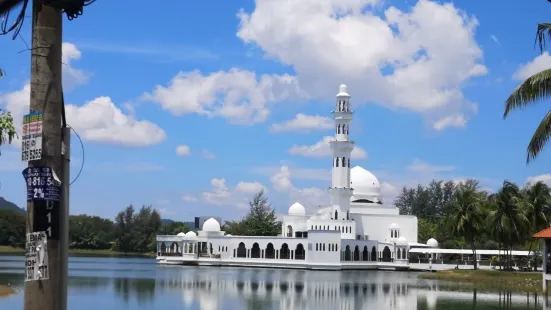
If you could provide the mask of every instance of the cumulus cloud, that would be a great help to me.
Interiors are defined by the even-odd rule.
[[[298,201],[311,211],[312,211],[319,206],[327,205],[329,202],[329,197],[327,191],[316,187],[312,187],[298,188],[293,184],[291,170],[286,166],[281,166],[279,170],[275,174],[271,176],[270,181],[275,190],[289,195],[289,203]]]
[[[336,138],[329,136],[325,136],[323,139],[312,145],[294,145],[288,150],[289,154],[294,155],[298,155],[308,157],[331,157],[332,155],[329,143]],[[367,158],[367,152],[360,147],[356,145],[351,155],[353,159],[363,159]]]
[[[551,57],[547,51],[536,57],[531,61],[527,63],[521,64],[517,70],[513,75],[513,79],[518,80],[524,80],[533,75],[544,70],[551,68]]]
[[[69,91],[73,89],[77,86],[81,84],[85,84],[88,80],[89,77],[84,71],[77,69],[71,65],[72,62],[81,59],[81,51],[73,44],[65,41],[62,45],[62,49],[63,75],[63,83],[64,91]]]
[[[411,164],[407,166],[407,170],[414,172],[425,174],[432,174],[440,172],[444,172],[451,171],[455,170],[455,167],[450,165],[432,165],[417,158],[416,157]]]
[[[475,31],[479,21],[449,3],[443,4],[426,0],[420,0],[408,11],[402,11],[394,7],[388,7],[380,17],[376,15],[380,8],[372,9],[373,0],[361,0],[285,1],[257,0],[252,12],[239,11],[240,24],[237,36],[247,43],[253,44],[264,52],[266,56],[293,67],[302,88],[314,97],[331,98],[334,94],[336,85],[343,82],[348,84],[355,103],[373,102],[392,109],[405,109],[423,114],[433,124],[446,117],[461,117],[466,119],[476,113],[476,106],[463,96],[462,87],[471,78],[487,74],[487,68],[482,64],[483,53],[475,39]],[[438,128],[464,126],[461,122],[441,122]]]
[[[190,155],[191,153],[190,147],[186,145],[180,145],[176,147],[176,153],[178,156],[185,157]]]
[[[207,159],[212,159],[216,158],[216,155],[213,153],[205,149],[203,149],[202,152],[202,156]]]
[[[299,112],[293,119],[272,125],[269,129],[273,132],[306,132],[316,130],[325,130],[330,129],[334,127],[334,121],[330,118],[317,115],[306,115]]]
[[[248,209],[248,201],[251,199],[252,195],[263,189],[267,192],[267,188],[259,182],[240,182],[233,188],[228,187],[224,178],[213,178],[211,181],[211,190],[202,192],[200,198],[194,195],[186,193],[182,197],[183,200],[188,201],[200,201],[209,204],[219,206],[232,206],[241,209]]]
[[[112,102],[110,97],[103,96],[94,99],[80,106],[66,103],[66,115],[68,123],[77,131],[83,140],[134,147],[142,147],[160,143],[166,136],[165,131],[157,125],[145,120],[138,120],[133,116],[125,114]],[[0,94],[0,106],[11,112],[14,118],[15,125],[20,137],[22,117],[29,112],[30,98],[30,83],[26,82],[21,89],[11,92]],[[74,86],[86,82],[87,76],[81,71],[72,67],[70,61],[80,58],[81,53],[72,43],[63,43],[64,76],[71,80]],[[15,140],[13,145],[20,146],[20,140]]]
[[[226,72],[220,71],[205,75],[197,70],[185,73],[181,72],[176,75],[167,86],[157,85],[152,92],[144,94],[142,99],[158,103],[163,109],[177,116],[194,113],[212,117],[216,116],[225,118],[230,122],[236,124],[250,124],[264,122],[270,113],[268,105],[280,101],[304,96],[296,78],[287,74],[281,75],[264,75],[258,76],[253,72],[234,68]]]
[[[533,176],[527,178],[526,183],[534,184],[538,182],[543,182],[550,186],[551,186],[551,174],[543,174],[539,175]]]

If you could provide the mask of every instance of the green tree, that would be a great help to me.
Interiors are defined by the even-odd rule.
[[[4,144],[10,144],[17,135],[15,125],[14,127],[13,118],[10,112],[0,109],[0,146]]]
[[[129,253],[131,252],[142,253],[154,251],[156,247],[156,236],[161,227],[161,219],[159,213],[150,206],[143,206],[137,213],[132,205],[131,205],[118,213],[115,219],[115,245],[116,249],[122,252]]]
[[[225,221],[223,225],[222,230],[229,234],[236,236],[242,236],[247,234],[247,230],[245,218],[241,219],[243,220],[229,221]]]
[[[549,220],[551,215],[551,198],[550,189],[544,182],[540,181],[534,184],[530,184],[523,189],[522,193],[527,206],[526,215],[527,219],[530,223],[531,228],[528,232],[530,236],[527,236],[529,240],[529,250],[531,252],[534,240],[531,235],[549,226],[550,222]],[[536,254],[534,251],[534,270],[537,270],[537,265],[535,262],[536,258]]]
[[[25,215],[16,212],[11,210],[0,210],[0,245],[8,245],[14,247],[23,247],[25,243]]]
[[[70,248],[81,249],[110,249],[112,246],[112,242],[114,239],[114,225],[112,221],[96,216],[91,216],[83,214],[69,217],[69,244]]]
[[[118,213],[115,219],[115,246],[118,251],[129,253],[133,249],[135,240],[136,237],[133,234],[135,230],[134,227],[134,213],[135,211],[134,206],[130,205],[122,211]]]
[[[483,202],[481,194],[478,191],[478,182],[474,181],[462,183],[457,186],[453,199],[450,206],[450,214],[448,214],[448,222],[451,232],[454,237],[462,237],[472,250],[473,256],[474,269],[477,269],[476,248],[477,237],[483,229],[483,215],[481,211]]]
[[[551,90],[551,69],[546,69],[529,77],[514,90],[507,99],[505,103],[504,119],[508,116],[511,111],[520,109],[536,103],[537,101],[550,98]],[[527,163],[536,158],[544,148],[548,141],[551,134],[551,110],[546,114],[534,133],[527,147]],[[540,23],[537,28],[537,40],[539,44],[540,52],[544,53],[546,42],[546,37],[551,37],[551,23]]]
[[[181,232],[186,233],[190,231],[191,229],[189,226],[182,222],[176,221],[175,221],[161,225],[160,229],[159,234],[164,235],[176,235]]]
[[[264,190],[259,191],[249,203],[250,208],[249,212],[244,221],[245,228],[247,235],[254,236],[277,236],[281,231],[281,222],[277,218],[274,207],[273,209],[264,195]]]

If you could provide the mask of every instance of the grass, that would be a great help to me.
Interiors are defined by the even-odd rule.
[[[423,273],[419,275],[419,278],[424,279],[439,280],[453,282],[470,283],[476,287],[509,290],[517,292],[540,292],[542,288],[542,276],[541,272],[516,272],[493,270],[446,270],[432,273]]]
[[[0,285],[0,298],[9,296],[15,294],[15,290],[12,288],[8,286]]]
[[[127,253],[119,252],[107,249],[108,250],[96,250],[74,249],[70,249],[69,254],[77,256],[87,256],[110,257],[120,257],[124,256],[135,257],[155,257],[155,253]],[[0,254],[22,254],[26,251],[22,248],[16,248],[9,246],[0,246]]]

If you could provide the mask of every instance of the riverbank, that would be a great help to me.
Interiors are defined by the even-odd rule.
[[[155,257],[155,253],[127,253],[119,252],[111,250],[96,250],[74,249],[70,249],[68,254],[75,256],[87,256],[110,257]],[[22,248],[16,248],[8,246],[0,246],[0,254],[24,254],[25,250]]]
[[[491,287],[491,288],[509,290],[516,292],[540,292],[542,288],[542,277],[541,272],[515,272],[492,270],[447,270],[430,273],[423,273],[418,276],[421,279],[439,280],[444,281],[466,283],[472,284],[476,287],[486,288]]]
[[[8,286],[2,285],[0,285],[0,298],[5,297],[12,295],[16,293],[14,289]]]

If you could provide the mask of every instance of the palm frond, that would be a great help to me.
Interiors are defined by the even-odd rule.
[[[532,138],[527,148],[527,163],[536,158],[539,153],[543,150],[546,144],[551,136],[551,110],[545,116],[534,133]]]
[[[536,40],[535,45],[536,43],[539,45],[540,51],[542,54],[545,49],[546,44],[546,37],[548,38],[547,39],[551,39],[551,23],[540,23],[542,24],[538,24],[537,31]]]
[[[525,107],[539,100],[547,98],[551,98],[551,69],[546,69],[529,77],[521,84],[514,91],[507,99],[505,103],[505,109],[503,118],[506,118],[511,111]]]

